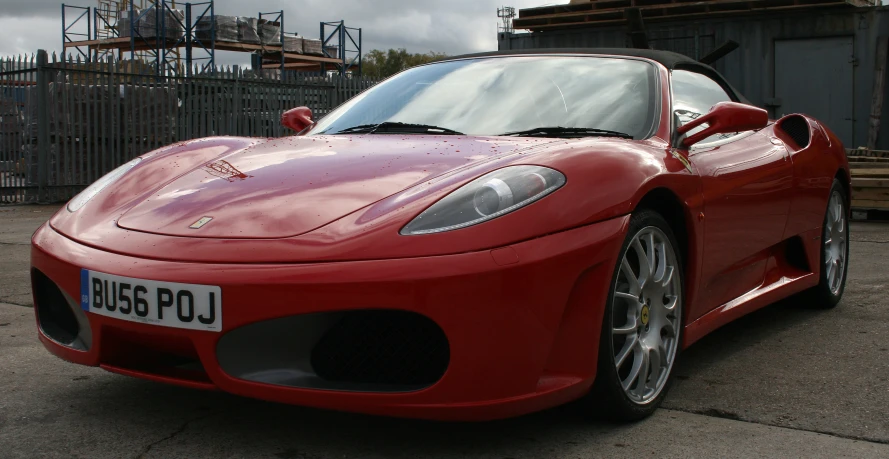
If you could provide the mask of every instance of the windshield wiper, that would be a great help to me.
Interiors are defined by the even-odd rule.
[[[418,134],[434,134],[463,135],[463,133],[451,129],[430,125],[395,122],[386,122],[355,126],[343,129],[332,134],[368,133],[366,134],[381,133]]]
[[[527,130],[501,134],[501,136],[534,137],[555,137],[564,138],[587,137],[597,136],[612,137],[616,137],[628,139],[633,139],[633,135],[617,131],[592,128],[570,127],[557,127],[539,127]]]

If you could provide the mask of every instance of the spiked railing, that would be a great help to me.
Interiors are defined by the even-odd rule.
[[[41,51],[36,54],[0,59],[0,202],[50,202],[67,200],[94,180],[134,157],[175,142],[216,135],[276,137],[294,134],[279,124],[284,110],[299,106],[309,106],[318,118],[377,82],[373,80],[351,77],[272,72],[221,66],[208,70],[202,62],[183,72],[158,74],[154,65],[140,61],[116,60],[111,54],[101,61],[89,60],[78,54],[64,58]]]

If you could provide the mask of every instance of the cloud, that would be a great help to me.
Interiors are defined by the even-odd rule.
[[[0,0],[0,19],[7,17],[33,17],[37,16],[48,17],[60,17],[62,0],[28,0],[24,1],[16,0]],[[84,6],[95,6],[97,2],[80,1],[66,2],[67,3]]]
[[[285,0],[255,0],[248,3],[237,0],[215,0],[216,14],[254,16],[260,11],[285,10],[285,30],[314,38],[320,35],[319,22],[345,20],[347,27],[363,28],[363,52],[373,49],[405,48],[412,52],[434,51],[455,54],[496,49],[497,16],[495,11],[503,2],[499,0],[450,0],[446,1],[390,0]],[[0,56],[22,53],[33,53],[39,48],[61,52],[61,0],[0,0]],[[217,62],[227,64],[249,64],[249,55],[237,53],[218,54]],[[546,0],[518,0],[504,2],[517,7],[541,6]],[[96,0],[68,0],[66,4],[81,6],[96,6]]]
[[[61,47],[62,40],[61,33],[61,22],[59,18],[39,16],[26,16],[20,17],[0,16],[0,58],[15,55],[36,53],[37,49],[45,49],[49,51],[58,51]]]

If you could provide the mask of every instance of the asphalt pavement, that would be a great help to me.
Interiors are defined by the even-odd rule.
[[[689,348],[677,368],[677,380],[662,410],[646,421],[625,425],[593,421],[576,407],[568,406],[509,420],[481,423],[445,423],[383,418],[279,405],[216,392],[198,391],[139,380],[64,362],[47,353],[37,339],[28,281],[28,243],[31,233],[58,208],[49,206],[0,207],[0,459],[41,457],[226,458],[252,457],[289,459],[406,457],[558,458],[619,457],[889,457],[889,309],[883,305],[889,279],[889,223],[853,222],[849,279],[844,300],[834,311],[811,311],[791,299],[765,308],[719,330]]]

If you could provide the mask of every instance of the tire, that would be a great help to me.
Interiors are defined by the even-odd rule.
[[[849,253],[849,213],[848,200],[844,189],[839,181],[835,179],[830,191],[822,231],[819,267],[818,265],[819,284],[806,292],[803,297],[807,305],[814,308],[827,309],[835,307],[841,299],[844,291],[847,277]]]
[[[622,246],[611,282],[601,331],[596,380],[585,401],[595,414],[612,420],[623,421],[637,421],[651,415],[662,403],[674,378],[673,371],[681,349],[684,289],[682,256],[676,238],[666,220],[658,213],[649,209],[639,209],[632,215],[627,236]],[[655,247],[654,268],[646,273],[638,249],[646,253],[652,239]],[[644,369],[646,359],[652,364],[655,359],[660,363],[656,377],[653,364]],[[638,280],[635,286],[625,273],[628,268]],[[632,379],[634,372],[642,376],[644,370],[645,378]],[[638,291],[640,298],[633,298]],[[655,346],[659,341],[663,346]]]

